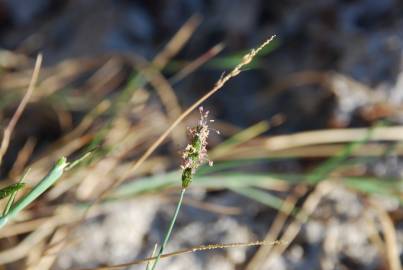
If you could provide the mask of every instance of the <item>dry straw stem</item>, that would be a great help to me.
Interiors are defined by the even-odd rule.
[[[174,36],[165,47],[163,51],[156,56],[152,62],[156,68],[161,69],[168,63],[170,59],[174,56],[180,51],[190,38],[201,21],[201,15],[193,15]]]
[[[162,103],[166,110],[168,117],[168,122],[174,121],[178,117],[180,116],[182,110],[176,97],[175,92],[168,80],[161,74],[160,70],[155,68],[152,64],[142,57],[136,56],[134,59],[133,64],[137,69],[146,79],[153,87],[159,96]],[[182,133],[177,132],[172,134],[172,137],[176,144],[181,144],[185,142],[186,138]]]
[[[280,210],[276,216],[273,223],[270,228],[265,237],[264,241],[269,242],[279,238],[279,236],[286,222],[292,211],[293,211],[298,200],[306,191],[306,186],[301,184],[296,187],[294,192],[289,195],[285,200]],[[250,270],[261,269],[266,260],[274,246],[265,245],[261,246],[249,262],[245,269]]]
[[[16,111],[12,117],[3,134],[3,138],[0,147],[0,166],[2,163],[3,157],[7,150],[10,142],[11,136],[15,127],[23,112],[31,97],[38,79],[43,57],[40,53],[36,59],[36,60],[32,76],[27,90]]]
[[[33,249],[53,232],[54,228],[53,224],[45,223],[33,232],[26,237],[16,246],[6,250],[0,251],[0,261],[1,265],[13,262],[26,257],[28,253],[32,251]]]
[[[332,144],[316,145],[300,147],[275,151],[259,146],[260,139],[253,141],[253,145],[240,146],[232,149],[230,154],[225,153],[219,156],[214,156],[214,160],[225,160],[242,159],[265,158],[316,158],[331,157],[339,153],[349,144]],[[390,147],[388,144],[378,143],[368,143],[354,150],[350,155],[354,157],[374,157],[383,156],[385,152]],[[396,143],[394,149],[394,154],[401,156],[403,155],[403,144],[399,143]]]
[[[269,150],[274,151],[304,146],[332,143],[354,142],[361,139],[367,135],[371,128],[351,128],[349,129],[334,129],[315,131],[302,132],[289,135],[285,135],[268,138],[264,143],[264,147]],[[395,126],[393,127],[378,127],[373,130],[369,139],[369,141],[403,141],[403,126]]]
[[[186,77],[190,74],[192,73],[208,61],[217,55],[223,50],[224,46],[221,42],[211,48],[207,51],[191,62],[185,66],[178,72],[172,77],[169,80],[171,84],[174,84]]]
[[[296,218],[284,231],[283,235],[279,241],[284,244],[275,247],[272,251],[280,255],[281,255],[293,241],[299,232],[302,226],[306,222],[317,207],[322,198],[332,191],[335,187],[334,183],[324,180],[317,185],[314,190],[309,196],[306,200],[301,208],[302,210],[298,213]],[[269,261],[273,253],[270,253],[266,259]]]
[[[287,135],[274,136],[269,138],[260,138],[232,149],[231,155],[221,155],[214,158],[223,159],[221,158],[230,159],[233,157],[242,158],[277,157],[323,157],[332,156],[345,147],[344,143],[349,143],[360,140],[372,129],[370,128],[352,128],[348,129],[333,129],[314,131],[303,132]],[[353,150],[352,156],[378,156],[383,154],[387,146],[378,142],[399,142],[403,141],[403,126],[394,126],[392,127],[377,127],[371,131],[371,137],[367,140],[373,143],[368,143],[364,146]],[[403,144],[397,144],[395,153],[398,155],[403,155]]]
[[[25,143],[21,150],[19,151],[12,167],[9,173],[10,178],[13,179],[17,178],[22,172],[23,171],[31,156],[33,152],[36,145],[36,139],[31,137],[25,142]]]
[[[388,264],[390,270],[402,270],[401,266],[399,254],[399,250],[397,236],[395,227],[391,218],[387,212],[379,204],[379,203],[374,200],[368,200],[369,203],[372,209],[374,210],[378,217],[383,231],[386,251],[386,255]]]
[[[219,90],[232,78],[240,74],[244,66],[249,64],[257,54],[275,38],[275,35],[273,35],[256,49],[252,49],[249,53],[244,56],[240,64],[237,65],[231,72],[226,75],[221,77],[210,91],[198,100],[192,105],[176,119],[166,131],[157,139],[137,161],[119,178],[110,185],[90,206],[85,213],[85,217],[91,208],[93,206],[99,202],[103,198],[112,190],[125,180],[128,177],[134,173],[142,164],[156,149],[168,136],[176,126],[180,123],[195,109],[202,103]]]
[[[191,253],[202,251],[214,250],[219,249],[235,248],[246,247],[250,247],[266,245],[273,246],[282,245],[281,241],[274,241],[270,242],[264,241],[253,241],[255,242],[243,243],[216,244],[204,245],[182,250],[177,251],[170,253],[168,253],[161,255],[161,258],[165,258]],[[131,262],[123,264],[93,268],[76,269],[79,270],[105,270],[122,269],[131,266],[153,261],[157,258],[155,255],[154,257],[150,257],[143,259],[135,260]]]
[[[39,245],[55,232],[56,228],[63,228],[63,226],[76,221],[80,218],[80,214],[67,207],[66,208],[57,210],[60,212],[50,217],[43,218],[35,220],[30,220],[26,222],[22,223],[13,224],[13,226],[8,226],[1,230],[1,237],[8,237],[19,234],[31,232],[26,237],[15,246],[0,251],[0,265],[13,262],[20,259],[24,258]],[[44,254],[42,257],[46,257]]]

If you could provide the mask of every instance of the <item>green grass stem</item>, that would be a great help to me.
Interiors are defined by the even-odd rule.
[[[182,188],[180,195],[180,196],[175,212],[168,229],[166,233],[164,238],[163,243],[160,248],[158,252],[157,257],[151,269],[151,270],[155,270],[156,268],[156,266],[169,240],[171,234],[178,215],[180,208],[182,204],[183,199],[186,189],[184,188]]]

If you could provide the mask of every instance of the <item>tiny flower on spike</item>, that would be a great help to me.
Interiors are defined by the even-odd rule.
[[[182,176],[182,187],[187,188],[190,184],[192,180],[193,175],[196,171],[198,167],[207,162],[211,167],[214,163],[208,159],[207,148],[207,140],[211,129],[209,128],[208,123],[215,121],[211,120],[208,120],[209,111],[204,111],[202,106],[199,110],[201,117],[196,127],[188,128],[188,132],[190,139],[190,144],[188,144],[183,152],[182,157],[182,163],[181,167],[183,171]]]

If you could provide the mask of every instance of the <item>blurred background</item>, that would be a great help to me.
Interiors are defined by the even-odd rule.
[[[32,186],[40,180],[60,156],[67,156],[71,161],[92,150],[90,158],[63,176],[61,180],[0,232],[0,269],[74,269],[124,263],[149,256],[155,244],[160,243],[174,210],[180,185],[181,152],[187,144],[186,127],[195,125],[199,115],[197,110],[187,117],[137,170],[125,175],[133,165],[181,113],[208,91],[221,76],[236,66],[250,49],[257,47],[273,34],[278,35],[243,71],[203,104],[215,121],[211,126],[222,134],[210,133],[209,154],[216,166],[200,168],[187,194],[167,252],[207,244],[281,240],[281,245],[196,252],[162,260],[159,269],[401,269],[403,258],[403,186],[402,182],[403,98],[403,2],[398,0],[242,1],[161,0],[155,1],[59,0],[2,0],[0,4],[0,121],[3,132],[26,91],[37,54],[42,52],[44,61],[37,86],[11,137],[10,143],[0,165],[1,187],[16,181],[30,167],[26,185]],[[89,216],[71,231],[70,226],[80,220],[86,206],[123,177],[125,181],[109,193]],[[145,269],[144,265],[134,265],[122,269]]]

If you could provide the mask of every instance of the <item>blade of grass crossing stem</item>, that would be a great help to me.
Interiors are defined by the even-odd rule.
[[[401,204],[403,201],[403,187],[400,179],[390,179],[368,178],[364,177],[356,178],[350,177],[345,179],[344,178],[344,183],[347,187],[362,193],[371,194],[376,194],[385,196],[390,198],[394,198],[398,199]]]
[[[241,51],[226,56],[220,57],[216,57],[208,62],[206,65],[208,68],[224,70],[233,68],[235,66],[241,61],[243,56],[248,52],[246,51]],[[262,57],[267,55],[274,51],[274,50],[280,46],[281,42],[279,39],[276,39],[267,46],[261,51],[261,53],[255,61],[247,66],[248,70],[250,68],[255,68],[260,66],[261,62],[259,61]]]
[[[23,188],[24,185],[20,183],[17,183],[10,185],[1,189],[0,192],[0,200],[8,197],[22,188]]]
[[[240,144],[248,141],[258,136],[267,131],[270,127],[270,125],[268,121],[262,121],[249,127],[237,133],[217,146],[212,150],[211,149],[210,154],[209,156],[213,159],[217,158],[216,157],[226,153],[233,148]]]
[[[317,167],[313,172],[308,175],[307,180],[310,184],[315,184],[327,177],[331,172],[341,164],[346,161],[347,158],[350,157],[353,152],[358,148],[367,142],[371,137],[375,128],[383,124],[378,122],[375,126],[373,126],[361,140],[353,142],[349,144],[338,154],[330,158]]]
[[[85,154],[82,158],[79,159],[79,162],[74,162],[70,165],[65,157],[60,158],[49,172],[33,189],[20,199],[14,204],[10,206],[6,214],[0,217],[0,228],[4,226],[9,220],[13,218],[21,211],[35,200],[55,183],[63,174],[66,170],[66,167],[70,169],[86,158],[89,155]]]
[[[60,178],[63,173],[65,168],[68,164],[65,157],[58,160],[58,161],[52,169],[33,189],[13,205],[11,207],[7,214],[0,218],[0,228],[4,226],[10,219],[14,217],[22,210],[36,199]]]
[[[148,261],[147,263],[146,270],[151,270],[151,267],[153,267],[155,261]],[[152,255],[151,253],[151,257],[154,257],[156,254],[158,246],[159,245],[155,244],[153,250]]]
[[[14,202],[16,195],[18,191],[19,190],[25,186],[25,183],[23,183],[27,174],[29,173],[30,169],[28,169],[23,175],[18,183],[14,184],[19,186],[19,188],[14,191],[13,192],[10,197],[7,203],[2,216],[6,216],[11,208],[11,207]]]
[[[265,205],[275,209],[277,210],[280,209],[283,203],[283,200],[276,196],[258,189],[250,187],[248,188],[242,187],[244,188],[239,188],[231,187],[230,189],[235,192],[252,199]]]

